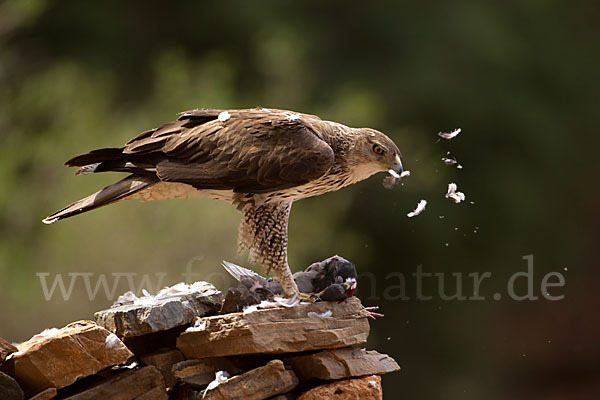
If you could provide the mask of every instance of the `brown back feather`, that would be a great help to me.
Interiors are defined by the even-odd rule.
[[[153,130],[146,131],[129,141],[124,148],[96,150],[67,161],[68,166],[86,166],[99,163],[86,171],[97,172],[110,170],[154,174],[162,181],[187,183],[199,189],[229,189],[239,192],[260,193],[284,189],[304,184],[325,174],[333,164],[334,152],[323,139],[324,131],[332,128],[315,116],[279,110],[253,109],[228,111],[230,117],[223,121],[217,119],[223,110],[211,109],[199,109],[182,113],[178,119]]]

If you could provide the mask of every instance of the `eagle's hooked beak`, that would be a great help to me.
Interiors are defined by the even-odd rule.
[[[399,155],[396,155],[395,161],[391,169],[388,170],[388,173],[393,177],[397,179],[399,179],[403,171],[403,166]]]
[[[403,166],[399,155],[396,155],[395,159],[395,163],[393,164],[392,168],[396,173],[401,174],[403,171]]]

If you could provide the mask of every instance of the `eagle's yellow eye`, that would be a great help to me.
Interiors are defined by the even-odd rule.
[[[373,146],[373,152],[379,155],[383,155],[385,151],[382,147],[376,144],[374,145]]]

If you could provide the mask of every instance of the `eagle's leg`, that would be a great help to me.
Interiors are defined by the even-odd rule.
[[[290,297],[296,296],[304,300],[311,296],[300,292],[292,276],[287,260],[287,251],[288,237],[287,228],[292,201],[263,204],[258,207],[247,203],[242,210],[244,215],[239,230],[239,246],[240,250],[248,249],[250,261],[263,264],[268,273],[272,270],[281,284],[286,295]]]
[[[286,261],[284,266],[281,267],[273,266],[271,268],[276,276],[278,281],[280,282],[285,293],[289,297],[298,296],[302,295],[299,290],[294,280],[289,266]]]

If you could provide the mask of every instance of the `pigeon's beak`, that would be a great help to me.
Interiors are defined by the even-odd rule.
[[[401,174],[403,171],[403,166],[399,155],[396,155],[394,165],[393,163],[392,170],[394,171],[398,174]]]

